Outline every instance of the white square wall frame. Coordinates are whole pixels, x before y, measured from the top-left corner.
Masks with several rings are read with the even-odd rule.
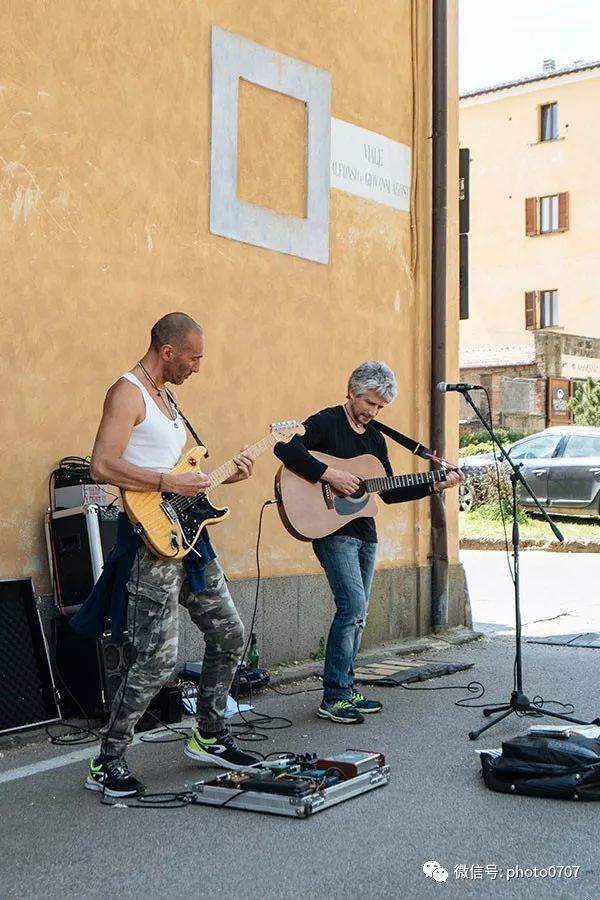
[[[329,198],[330,176],[331,76],[325,71],[242,38],[217,27],[212,27],[212,118],[211,151],[210,230],[214,234],[321,263],[327,263],[329,258]],[[307,148],[306,157],[307,213],[305,218],[285,214],[242,201],[237,196],[238,90],[240,78],[305,102],[307,107]]]

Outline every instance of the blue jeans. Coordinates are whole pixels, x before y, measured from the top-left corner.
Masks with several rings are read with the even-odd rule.
[[[324,704],[330,704],[338,700],[350,700],[354,684],[354,662],[358,652],[365,624],[374,572],[377,547],[375,543],[362,541],[354,537],[342,535],[333,535],[313,541],[313,549],[324,570],[334,597],[336,610],[328,637],[324,669]]]

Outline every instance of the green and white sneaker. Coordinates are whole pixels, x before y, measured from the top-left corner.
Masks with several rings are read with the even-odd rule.
[[[258,758],[239,749],[230,733],[225,731],[215,735],[202,735],[198,728],[194,727],[192,734],[185,748],[185,755],[199,762],[220,766],[232,770],[242,770],[261,762]]]
[[[89,772],[84,785],[86,789],[102,792],[109,797],[115,798],[137,796],[144,793],[145,789],[144,785],[132,775],[125,760],[117,756],[100,755],[90,760]]]
[[[344,724],[359,724],[364,722],[364,718],[360,711],[348,700],[339,700],[329,704],[322,703],[317,712],[317,716],[324,719],[328,719],[334,722]]]
[[[351,702],[357,710],[358,709],[362,714],[378,713],[382,711],[383,707],[382,702],[375,700],[369,700],[357,691],[353,690],[351,697]]]

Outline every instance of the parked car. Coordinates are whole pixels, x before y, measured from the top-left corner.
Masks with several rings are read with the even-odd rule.
[[[544,508],[567,515],[580,516],[600,516],[600,427],[580,426],[554,426],[520,440],[506,447],[511,459],[522,464],[522,472],[532,492]],[[459,503],[462,512],[470,509],[476,497],[476,485],[472,478],[494,465],[494,458],[492,453],[461,458],[460,465],[467,477],[461,488]],[[523,507],[535,507],[534,501],[522,490],[518,501]]]

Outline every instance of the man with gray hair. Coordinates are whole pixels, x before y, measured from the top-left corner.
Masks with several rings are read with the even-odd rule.
[[[313,541],[313,549],[324,570],[334,597],[336,610],[327,640],[323,685],[323,699],[317,713],[319,717],[343,724],[363,723],[365,714],[379,713],[383,706],[378,700],[368,699],[355,690],[353,669],[365,625],[376,560],[377,536],[374,518],[364,517],[351,520],[333,534]],[[395,374],[384,362],[370,360],[359,365],[349,376],[346,403],[319,411],[304,422],[305,433],[286,444],[277,444],[274,453],[286,466],[312,482],[327,482],[337,494],[348,497],[360,488],[360,478],[342,468],[334,468],[315,458],[309,451],[318,451],[343,459],[370,453],[379,459],[388,475],[393,474],[384,437],[370,423],[386,405],[398,395]],[[384,491],[380,495],[385,504],[415,500],[456,485],[465,477],[459,472],[448,472],[446,480],[430,485],[418,485]]]

